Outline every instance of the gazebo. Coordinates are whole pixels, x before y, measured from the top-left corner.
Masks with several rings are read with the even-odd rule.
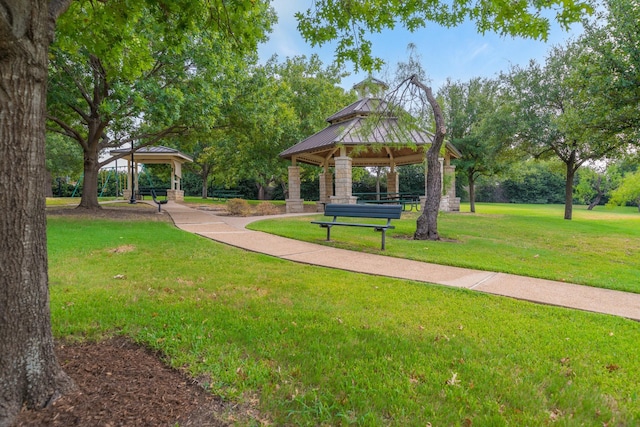
[[[138,183],[138,174],[133,181],[131,171],[138,170],[138,164],[171,164],[171,178],[170,187],[167,191],[167,200],[180,201],[184,200],[184,192],[181,188],[181,175],[182,164],[188,162],[193,162],[192,158],[176,149],[163,146],[145,146],[134,151],[133,155],[127,158],[128,169],[127,189],[122,192],[125,199],[129,199],[135,188],[139,188]],[[126,153],[130,153],[131,149],[118,149],[110,151],[110,155],[120,155]]]
[[[386,84],[378,80],[370,78],[354,86],[355,90],[359,88],[362,98],[326,119],[329,124],[328,127],[280,153],[281,158],[292,160],[288,172],[289,197],[286,201],[287,213],[303,212],[303,201],[300,197],[300,168],[297,163],[310,164],[324,168],[320,175],[320,203],[356,204],[357,198],[352,193],[352,167],[386,166],[390,168],[387,174],[387,191],[399,193],[399,178],[396,166],[415,164],[426,164],[426,153],[433,140],[433,133],[420,129],[412,129],[408,131],[401,129],[397,118],[387,114],[383,114],[386,109],[385,101],[368,93],[367,89],[374,85],[383,90],[387,88]],[[446,143],[445,153],[441,159],[442,175],[451,178],[441,180],[448,185],[441,199],[440,209],[444,211],[459,211],[460,199],[455,196],[455,167],[450,162],[452,158],[458,158],[462,155],[452,144]],[[423,207],[427,195],[423,195],[420,202]],[[329,168],[334,168],[335,178],[331,172]],[[426,188],[426,168],[425,170],[425,190]]]

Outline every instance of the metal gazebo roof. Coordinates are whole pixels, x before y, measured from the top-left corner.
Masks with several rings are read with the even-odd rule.
[[[364,97],[341,110],[328,118],[328,127],[280,153],[282,158],[319,166],[323,165],[334,166],[333,155],[344,146],[347,155],[353,159],[353,166],[373,166],[418,164],[424,160],[424,154],[433,140],[433,134],[422,129],[401,130],[397,118],[376,113],[385,110],[386,102],[378,98]],[[447,150],[451,157],[460,157],[459,151],[452,145],[447,142]]]
[[[179,163],[193,162],[192,158],[176,149],[171,148],[164,146],[146,146],[135,150],[134,153],[135,161],[139,163],[145,163],[149,164],[158,163],[162,164],[170,162],[171,160],[176,161]],[[130,153],[132,149],[125,148],[121,148],[109,151],[112,155],[116,155],[126,153]]]

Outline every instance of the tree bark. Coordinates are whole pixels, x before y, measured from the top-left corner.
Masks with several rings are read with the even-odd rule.
[[[472,172],[469,175],[468,173],[469,192],[470,206],[470,210],[471,214],[476,212],[475,207],[475,180]]]
[[[570,160],[566,162],[566,171],[565,194],[565,203],[564,220],[572,220],[573,196],[573,184],[576,170],[575,163],[571,158]]]
[[[409,81],[425,92],[428,101],[433,111],[436,124],[436,130],[433,142],[427,152],[427,183],[425,208],[417,220],[417,228],[413,238],[416,240],[440,240],[437,228],[437,220],[439,209],[442,190],[442,186],[441,169],[439,157],[446,133],[444,117],[440,106],[433,95],[431,88],[426,86],[417,80],[415,74]]]
[[[56,17],[68,6],[69,1],[36,0],[27,2],[23,0],[5,0],[0,3],[0,204],[4,211],[0,221],[0,346],[0,427],[9,426],[23,405],[32,408],[43,408],[71,386],[71,380],[64,374],[55,357],[51,326],[48,287],[45,202],[45,119],[48,49]]]
[[[208,177],[210,173],[211,167],[207,164],[206,164],[202,166],[201,178],[202,180],[202,194],[201,192],[202,199],[207,199],[208,197]]]
[[[602,188],[602,177],[598,176],[596,184],[596,188],[597,194],[596,196],[591,202],[588,206],[587,210],[593,210],[595,206],[599,204],[601,200],[604,195]]]
[[[84,169],[82,193],[81,201],[77,209],[87,209],[91,210],[102,209],[98,201],[98,177],[100,168],[98,154],[96,150],[84,150]]]

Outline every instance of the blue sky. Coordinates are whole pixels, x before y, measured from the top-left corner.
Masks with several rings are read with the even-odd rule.
[[[455,28],[444,28],[434,24],[425,29],[412,33],[400,28],[372,36],[374,55],[381,57],[387,64],[386,70],[373,76],[390,82],[397,63],[408,59],[407,44],[414,43],[422,60],[422,64],[431,80],[430,85],[437,90],[448,77],[455,80],[467,81],[474,77],[494,77],[501,71],[507,71],[513,65],[526,66],[531,58],[543,62],[551,46],[561,44],[579,32],[578,24],[569,33],[554,26],[547,42],[504,37],[491,33],[483,35],[478,34],[473,24],[467,23]],[[314,53],[318,54],[325,64],[331,63],[334,56],[334,46],[330,45],[312,48],[298,33],[294,12],[303,11],[310,7],[312,0],[273,0],[272,5],[277,12],[279,21],[270,35],[270,40],[259,48],[260,61],[265,61],[274,54],[278,54],[281,61],[286,57],[301,55],[309,56]],[[363,72],[355,73],[352,63],[346,63],[346,70],[352,74],[343,80],[342,85],[345,89],[349,89],[368,75]]]

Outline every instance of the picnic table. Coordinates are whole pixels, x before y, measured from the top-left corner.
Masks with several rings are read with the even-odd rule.
[[[357,204],[375,204],[379,205],[396,204],[402,205],[402,211],[411,211],[415,208],[418,212],[420,209],[420,196],[414,193],[400,192],[383,192],[377,193],[373,193],[353,193],[353,196],[359,197],[358,198]]]
[[[214,200],[225,201],[229,199],[240,198],[240,199],[244,198],[243,194],[235,190],[214,190],[211,192],[211,196]]]

